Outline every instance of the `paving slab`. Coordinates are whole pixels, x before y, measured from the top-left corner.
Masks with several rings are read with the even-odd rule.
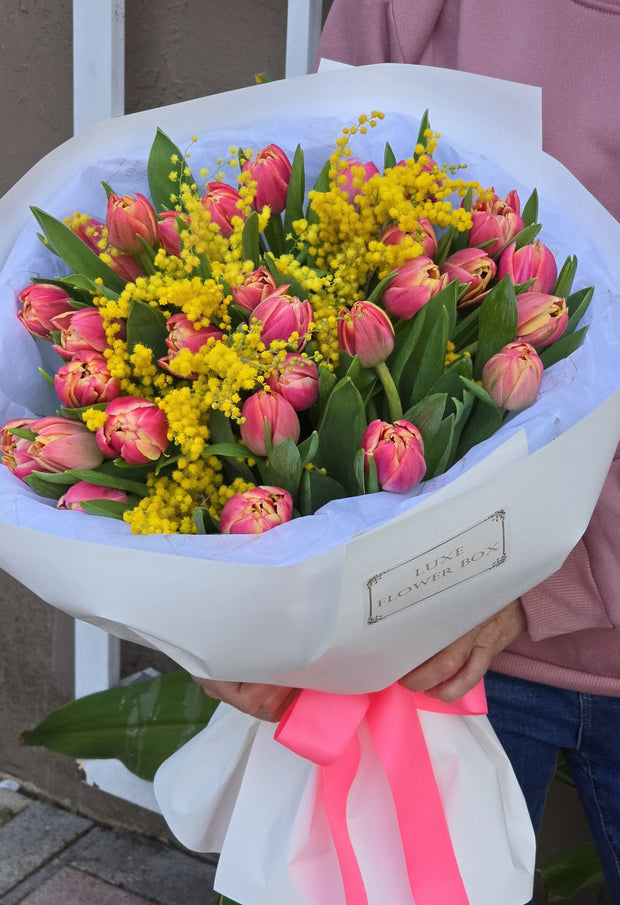
[[[102,880],[74,869],[65,867],[57,871],[51,878],[34,890],[31,894],[20,900],[20,905],[156,905],[152,901],[113,886]]]
[[[4,787],[0,787],[0,826],[6,823],[31,803],[30,799],[16,791],[11,790]]]
[[[91,821],[45,803],[37,801],[32,801],[0,827],[0,897],[58,855],[93,826]]]
[[[155,840],[136,836],[120,830],[110,830],[96,826],[69,849],[63,859],[67,866],[94,875],[110,884],[142,896],[159,905],[214,905],[217,897],[213,890],[213,884],[216,866],[213,860],[200,859],[171,848]]]

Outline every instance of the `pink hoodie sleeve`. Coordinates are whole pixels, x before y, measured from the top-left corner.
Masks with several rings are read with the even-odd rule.
[[[528,633],[533,641],[538,641],[581,630],[601,628],[620,628],[620,499],[620,447],[618,447],[600,497],[587,530],[560,569],[548,579],[522,596],[528,623]]]

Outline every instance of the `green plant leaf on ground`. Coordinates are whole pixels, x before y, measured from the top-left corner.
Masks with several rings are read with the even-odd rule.
[[[563,850],[559,854],[548,860],[537,871],[542,875],[549,903],[562,901],[576,894],[579,890],[604,883],[604,877],[601,865],[593,843],[587,843],[580,846]]]
[[[159,677],[99,692],[68,703],[47,716],[33,730],[22,733],[21,742],[30,746],[41,746],[78,759],[117,758],[132,772],[144,779],[151,780],[160,764],[207,725],[219,702],[208,697],[187,672],[175,671]]]

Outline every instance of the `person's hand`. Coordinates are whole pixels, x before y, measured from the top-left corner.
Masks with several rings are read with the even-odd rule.
[[[298,689],[274,685],[254,683],[243,683],[202,679],[193,676],[194,681],[202,686],[207,695],[225,702],[239,710],[257,718],[273,722],[278,722],[286,710],[299,693]]]
[[[486,673],[494,656],[526,630],[526,618],[522,603],[518,598],[488,619],[452,643],[403,677],[399,682],[411,691],[424,692],[447,703],[456,701],[474,687]]]

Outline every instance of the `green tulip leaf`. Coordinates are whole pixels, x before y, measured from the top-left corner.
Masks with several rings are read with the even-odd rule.
[[[165,341],[168,334],[166,328],[166,318],[160,310],[152,307],[145,302],[132,298],[129,305],[129,313],[127,319],[127,344],[130,354],[138,343],[152,350],[154,361],[167,355],[168,351]]]
[[[587,325],[569,334],[565,334],[558,340],[540,353],[541,360],[545,369],[549,367],[573,353],[581,344],[589,327]]]
[[[552,294],[559,297],[568,298],[571,291],[574,280],[577,270],[578,262],[576,256],[569,256],[566,259],[558,275]]]
[[[311,192],[324,193],[328,191],[330,186],[329,173],[331,166],[330,160],[326,161],[318,175]],[[320,219],[313,209],[310,202],[306,210],[306,218],[309,223],[317,223]]]
[[[259,224],[259,218],[257,212],[253,211],[245,222],[243,227],[241,245],[243,258],[252,262],[255,269],[259,267],[261,258]]]
[[[191,186],[196,185],[192,175],[187,173],[188,164],[184,154],[180,150],[162,130],[158,129],[150,151],[147,167],[149,189],[153,205],[157,212],[172,209],[181,204],[181,185]],[[174,194],[176,201],[171,200]]]
[[[522,215],[522,219],[526,227],[537,223],[539,202],[537,190],[534,189],[523,208]]]
[[[344,378],[335,387],[328,399],[318,427],[319,439],[319,449],[316,459],[316,465],[322,467],[352,495],[360,493],[353,471],[353,462],[361,444],[362,437],[367,425],[363,399],[355,384],[348,378]]]
[[[300,145],[297,145],[293,158],[286,199],[284,222],[284,232],[287,234],[293,231],[293,223],[303,218],[303,205],[305,194],[305,168],[303,151]]]
[[[579,891],[592,886],[603,886],[605,882],[603,870],[593,842],[561,851],[560,854],[545,861],[537,870],[542,876],[549,903],[558,902],[576,895]]]
[[[250,451],[239,443],[228,418],[218,410],[210,410],[208,423],[210,438],[213,442],[211,446],[220,445],[228,446],[233,450],[237,452],[236,456],[224,456],[223,469],[230,481],[236,477],[241,477],[250,483],[255,483],[255,477],[250,468],[243,459],[250,456]]]
[[[532,243],[542,228],[541,224],[533,223],[530,225],[525,227],[512,238],[509,244],[515,243],[516,250]]]
[[[367,301],[379,305],[381,302],[384,292],[396,275],[396,270],[390,273],[379,282],[368,296]]]
[[[87,514],[98,516],[114,518],[122,521],[124,513],[134,508],[135,503],[124,503],[120,501],[99,499],[97,500],[87,500],[79,502],[81,507]]]
[[[443,394],[438,393],[427,396],[418,403],[407,410],[404,414],[404,419],[413,424],[420,431],[426,448],[427,442],[431,442],[432,438],[438,430],[444,417],[445,413],[447,397],[445,393]]]
[[[192,518],[198,533],[202,535],[215,534],[220,534],[219,522],[212,517],[208,510],[203,507],[196,507],[192,513]]]
[[[266,485],[279,487],[288,491],[295,501],[297,499],[302,472],[302,465],[300,453],[292,437],[289,436],[272,448],[265,463],[261,468],[263,479]]]
[[[240,459],[254,458],[255,454],[243,444],[236,442],[224,442],[208,445],[202,452],[203,457],[212,456]]]
[[[454,413],[442,420],[437,430],[424,441],[424,457],[427,467],[425,479],[431,478],[443,472],[452,450],[452,441],[455,423],[455,417]]]
[[[343,486],[338,481],[316,469],[312,468],[303,471],[300,487],[300,493],[299,506],[301,515],[304,516],[312,514],[332,500],[344,498],[349,495]]]
[[[24,732],[21,739],[24,744],[42,746],[77,759],[117,758],[132,772],[145,780],[152,780],[158,767],[181,746],[207,725],[219,702],[208,697],[186,672],[176,671],[153,679],[96,693],[69,703],[50,714],[31,731]]]
[[[51,484],[71,485],[80,481],[85,481],[97,485],[122,490],[143,497],[148,495],[146,484],[123,477],[117,473],[113,466],[107,469],[105,465],[96,470],[82,469],[73,469],[58,473],[33,472],[41,481]]]
[[[421,145],[426,149],[428,145],[428,138],[425,133],[430,129],[429,111],[427,107],[422,116],[415,145]],[[414,158],[417,160],[420,155],[416,153],[414,147]]]
[[[432,328],[426,337],[424,329],[415,351],[420,348],[417,372],[409,400],[409,406],[416,404],[429,393],[444,372],[444,367],[449,328],[449,319],[447,310],[443,308],[439,316],[435,318]]]
[[[119,298],[119,293],[108,288],[81,274],[75,274],[65,278],[61,284],[66,288],[71,286],[75,290],[83,290],[85,294],[90,293],[90,302],[80,307],[92,307],[92,295],[104,295],[107,299],[116,300]],[[59,285],[62,282],[58,281]]]
[[[503,411],[497,407],[487,392],[475,382],[462,377],[462,379],[467,389],[476,399],[467,422],[462,431],[457,452],[457,458],[461,457],[475,445],[487,439],[495,433],[502,424],[504,415]]]
[[[574,332],[586,311],[590,303],[594,293],[594,287],[588,287],[574,293],[567,298],[566,302],[569,313],[569,317],[566,329],[564,335]]]
[[[47,481],[41,474],[35,471],[23,478],[23,480],[36,494],[45,498],[58,500],[75,481],[65,481],[64,483]]]
[[[318,451],[319,445],[319,436],[317,431],[313,431],[311,435],[298,445],[302,468],[304,468],[313,461]]]
[[[119,276],[106,264],[76,235],[63,223],[36,207],[31,209],[55,252],[76,274],[80,273],[92,280],[100,279],[104,286],[116,292],[122,292],[126,282]]]
[[[454,361],[442,374],[429,390],[429,395],[438,394],[443,394],[450,399],[457,399],[461,398],[463,390],[462,377],[472,379],[473,368],[472,359],[468,356],[462,356]],[[453,403],[448,403],[446,414],[449,414],[453,407]]]
[[[392,169],[397,163],[396,158],[394,152],[392,148],[388,142],[386,142],[384,152],[384,170]]]
[[[426,310],[424,306],[412,319],[404,320],[397,324],[394,348],[386,363],[399,392],[401,399],[409,397],[416,376],[418,364],[414,356],[414,351],[417,347],[426,317]]]
[[[492,289],[481,304],[479,314],[479,334],[474,366],[474,379],[480,379],[483,368],[487,361],[507,344],[515,340],[518,320],[516,297],[511,279],[507,275]]]
[[[296,296],[302,300],[307,299],[308,291],[291,275],[285,274],[278,269],[277,262],[272,254],[266,254],[263,263],[269,271],[279,287],[288,285],[287,293]]]

